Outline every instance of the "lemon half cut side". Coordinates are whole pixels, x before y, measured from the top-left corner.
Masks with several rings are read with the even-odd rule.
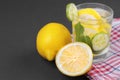
[[[56,58],[56,62],[55,60],[58,69],[64,74],[68,76],[78,76],[82,75],[86,73],[91,69],[93,58],[92,50],[91,49],[87,44],[80,42],[74,42],[76,43],[71,43],[65,46],[57,53]]]

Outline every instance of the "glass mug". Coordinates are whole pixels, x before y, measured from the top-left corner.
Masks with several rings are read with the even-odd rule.
[[[72,30],[73,38],[73,42],[84,42],[88,44],[91,48],[93,52],[93,56],[94,56],[93,62],[98,62],[104,60],[109,53],[108,52],[110,44],[110,39],[111,27],[112,29],[111,25],[113,17],[113,11],[109,6],[99,3],[82,3],[84,4],[79,4],[76,6],[78,10],[78,13],[79,17],[73,20],[72,23]]]

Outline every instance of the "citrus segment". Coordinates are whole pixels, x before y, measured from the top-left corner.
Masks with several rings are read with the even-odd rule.
[[[90,48],[87,44],[80,42],[74,42],[76,43],[71,43],[65,46],[60,50],[56,56],[56,64],[59,70],[64,74],[70,76],[78,76],[84,74],[88,71],[90,70],[92,63],[93,56],[92,52]]]

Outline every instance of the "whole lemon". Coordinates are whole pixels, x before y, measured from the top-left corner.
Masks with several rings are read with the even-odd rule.
[[[36,47],[39,54],[43,57],[49,61],[55,60],[54,59],[58,51],[65,45],[71,42],[72,41],[70,32],[69,31],[64,25],[56,22],[52,22],[50,23],[49,23],[42,27],[39,31],[37,35],[36,43]]]

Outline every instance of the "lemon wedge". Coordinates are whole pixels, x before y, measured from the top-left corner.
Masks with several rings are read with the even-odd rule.
[[[61,50],[57,53],[55,61],[58,69],[64,74],[68,76],[78,76],[82,75],[86,73],[91,69],[93,58],[92,50],[91,49],[87,44],[80,42],[76,42],[68,44],[61,49],[59,49]]]

